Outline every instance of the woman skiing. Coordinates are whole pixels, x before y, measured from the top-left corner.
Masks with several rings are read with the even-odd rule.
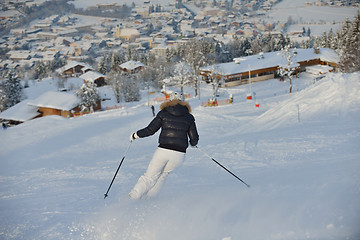
[[[159,145],[152,158],[145,173],[139,179],[137,183],[129,194],[130,197],[134,199],[138,199],[144,196],[151,197],[156,195],[161,188],[167,175],[172,171],[182,164],[185,158],[186,149],[188,148],[188,139],[191,146],[196,146],[199,140],[199,136],[196,127],[195,120],[192,114],[190,105],[186,102],[182,101],[182,95],[176,92],[171,94],[170,101],[161,104],[160,111],[148,126],[130,135],[130,141],[134,141],[135,139],[147,137],[156,133],[161,127],[161,132],[159,138]]]

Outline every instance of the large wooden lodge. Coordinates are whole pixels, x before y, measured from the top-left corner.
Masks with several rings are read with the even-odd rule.
[[[211,77],[222,78],[224,87],[230,87],[249,83],[249,79],[250,77],[252,82],[268,80],[278,77],[277,72],[280,66],[285,66],[288,64],[280,50],[276,52],[262,53],[261,54],[238,58],[235,58],[233,62],[217,64],[203,67],[201,67],[199,73],[207,83]],[[293,63],[291,68],[295,68],[295,73],[306,71],[306,67],[318,65],[326,65],[330,67],[331,71],[336,71],[338,66],[339,58],[334,50],[326,48],[312,48],[308,49],[291,49],[294,53]]]

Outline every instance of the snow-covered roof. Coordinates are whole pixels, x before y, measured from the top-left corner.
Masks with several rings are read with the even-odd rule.
[[[310,66],[306,67],[306,72],[316,75],[327,73],[331,71],[333,71],[333,67],[329,66],[321,65],[313,65],[315,66]]]
[[[20,122],[24,122],[32,119],[39,115],[39,112],[37,112],[38,108],[35,106],[31,106],[28,104],[30,100],[25,100],[15,105],[0,113],[0,119],[11,120]]]
[[[139,67],[143,67],[146,66],[142,63],[138,61],[130,61],[126,62],[120,65],[120,67],[125,69],[132,70],[133,70]]]
[[[91,81],[93,82],[98,79],[102,77],[105,78],[105,76],[104,75],[94,71],[89,71],[85,73],[78,77],[80,78],[87,81]]]
[[[140,35],[139,31],[137,29],[131,28],[123,28],[125,29],[121,29],[120,32],[120,36],[131,36],[136,35],[134,36]]]
[[[70,69],[79,65],[84,67],[86,69],[91,69],[93,68],[89,65],[88,64],[75,61],[68,61],[67,64],[60,68],[56,70],[56,72],[61,73],[68,69]]]
[[[237,58],[234,58],[234,62],[217,64],[200,68],[201,71],[205,71],[218,72],[219,74],[228,75],[250,71],[275,67],[282,65],[287,65],[287,62],[284,57],[281,53],[281,51],[274,52],[264,53],[260,55],[255,55]],[[319,54],[315,53],[313,48],[308,49],[296,49],[297,53],[293,61],[297,63],[310,60],[317,59],[330,62],[337,63],[339,62],[339,58],[335,51],[331,49],[325,48],[321,48]]]
[[[31,100],[28,104],[32,106],[50,108],[61,110],[67,110],[67,111],[71,110],[80,104],[81,100],[76,95],[62,92],[58,92],[48,91],[34,100]]]

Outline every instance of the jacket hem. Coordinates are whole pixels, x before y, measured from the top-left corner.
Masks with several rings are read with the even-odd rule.
[[[186,153],[186,150],[187,148],[180,147],[171,145],[164,144],[160,144],[158,147],[162,148],[176,151]]]

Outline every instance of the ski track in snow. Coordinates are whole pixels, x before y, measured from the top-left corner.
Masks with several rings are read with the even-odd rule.
[[[252,89],[256,94],[256,99],[260,104],[260,108],[255,108],[254,101],[245,101],[249,86],[241,86],[222,90],[223,97],[232,92],[235,101],[232,105],[203,108],[199,99],[190,99],[200,136],[199,147],[250,185],[249,189],[196,149],[189,149],[184,165],[169,175],[161,193],[156,198],[133,201],[126,196],[145,169],[157,145],[157,135],[133,142],[107,199],[102,198],[129,143],[129,137],[132,132],[147,125],[152,119],[150,109],[141,102],[124,108],[71,119],[52,116],[34,120],[2,132],[0,180],[0,239],[127,239],[131,240],[194,239],[198,240],[271,239],[359,239],[360,207],[359,158],[360,128],[358,123],[360,119],[359,73],[349,74],[333,74],[312,85],[312,79],[306,74],[294,80],[294,93],[288,94],[288,83],[272,80],[253,84]],[[204,85],[201,93],[203,102],[211,95],[211,90]],[[298,116],[298,104],[300,111],[300,122]]]

